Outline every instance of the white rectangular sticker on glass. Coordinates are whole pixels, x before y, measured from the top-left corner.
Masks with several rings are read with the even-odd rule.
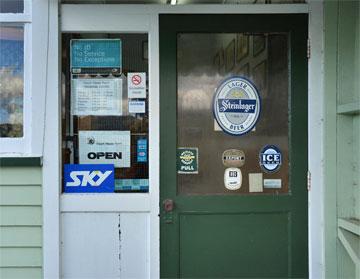
[[[128,102],[129,106],[129,113],[145,113],[146,109],[145,108],[145,101],[130,101]]]
[[[131,145],[130,138],[130,131],[79,131],[79,158],[80,164],[114,164],[114,168],[126,168],[130,167],[130,149]]]
[[[263,174],[261,173],[249,173],[249,192],[263,192]]]
[[[116,78],[110,79],[72,79],[72,115],[115,115],[119,116],[122,115],[122,79]]]
[[[281,189],[282,184],[282,180],[280,179],[264,179],[264,188],[277,189]]]
[[[144,72],[142,73],[128,73],[127,79],[128,87],[128,98],[146,98],[146,73]]]

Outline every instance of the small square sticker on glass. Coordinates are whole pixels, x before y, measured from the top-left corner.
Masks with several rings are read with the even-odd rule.
[[[261,173],[249,173],[249,192],[263,192],[263,174]]]

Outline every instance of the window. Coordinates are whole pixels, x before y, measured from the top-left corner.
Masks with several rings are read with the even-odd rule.
[[[28,153],[27,147],[27,143],[30,139],[31,107],[30,87],[31,81],[30,69],[31,53],[31,29],[30,0],[1,0],[0,3],[0,147],[0,153]]]
[[[0,97],[1,101],[0,106],[0,137],[23,137],[23,108],[24,74],[24,29],[23,25],[18,25],[0,24]]]
[[[24,11],[24,0],[1,0],[0,5],[0,13],[23,13]]]
[[[105,190],[116,193],[133,192],[149,192],[149,172],[148,149],[149,134],[148,123],[148,98],[149,94],[148,65],[148,35],[144,33],[64,33],[62,37],[62,74],[63,78],[62,91],[62,146],[63,164],[75,168],[91,165],[114,165],[114,187]],[[63,189],[65,193],[88,191],[85,186],[76,188],[72,185]],[[101,188],[90,187],[90,191],[97,191]]]

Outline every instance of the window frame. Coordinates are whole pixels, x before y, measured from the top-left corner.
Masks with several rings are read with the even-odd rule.
[[[32,74],[31,70],[32,66],[32,21],[31,0],[24,0],[24,9],[23,13],[0,13],[0,24],[7,24],[15,26],[23,26],[23,30],[24,36],[23,40],[24,44],[24,62],[23,82],[24,80],[23,89],[23,117],[22,121],[23,127],[23,137],[4,137],[0,138],[0,157],[25,156],[25,154],[32,154],[31,150],[32,128],[31,130],[32,118]]]

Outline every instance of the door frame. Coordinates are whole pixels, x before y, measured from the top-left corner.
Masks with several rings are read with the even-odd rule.
[[[148,62],[149,98],[149,193],[115,193],[104,195],[65,194],[60,192],[60,224],[62,219],[61,214],[69,212],[90,212],[147,213],[147,225],[148,239],[155,239],[159,234],[158,213],[159,195],[158,190],[160,188],[155,186],[159,184],[159,158],[158,160],[159,148],[156,142],[159,142],[159,106],[157,105],[159,98],[158,93],[159,89],[157,70],[159,67],[156,60],[151,57],[156,57],[158,52],[157,24],[157,19],[143,11],[135,11],[132,13],[120,10],[119,7],[115,9],[111,6],[105,9],[101,6],[93,5],[82,5],[68,6],[64,5],[62,11],[62,19],[61,32],[130,33],[148,33],[148,48],[149,58]],[[156,277],[159,272],[157,268],[159,260],[157,251],[159,250],[159,242],[153,241],[148,241],[147,247],[143,248],[147,255],[147,265],[146,270],[149,270],[151,277]],[[104,18],[99,22],[94,21],[94,18]],[[60,239],[62,230],[60,226]],[[60,275],[62,271],[60,265]]]
[[[61,277],[60,252],[60,213],[64,211],[71,211],[76,210],[76,206],[71,202],[71,197],[61,197],[61,154],[60,150],[61,136],[60,128],[61,114],[60,85],[61,87],[60,60],[61,55],[60,44],[62,31],[78,31],[149,32],[149,66],[150,84],[149,111],[150,151],[149,155],[150,163],[149,177],[150,181],[150,194],[135,194],[128,203],[130,196],[114,198],[111,203],[123,202],[121,206],[116,206],[120,211],[135,212],[149,212],[149,246],[149,277],[158,279],[160,275],[159,224],[159,153],[159,41],[158,18],[159,14],[264,14],[281,13],[290,14],[305,13],[309,14],[309,36],[311,43],[311,57],[308,61],[308,155],[309,177],[308,213],[309,265],[309,278],[324,278],[325,271],[324,218],[324,167],[322,163],[324,156],[324,94],[322,69],[324,60],[323,51],[324,47],[323,20],[323,1],[312,1],[308,4],[234,5],[185,5],[181,6],[157,5],[102,5],[90,4],[73,5],[69,4],[60,5],[57,0],[49,0],[49,36],[50,42],[47,63],[47,85],[45,117],[45,126],[53,128],[45,130],[43,153],[43,268],[44,278],[57,278]],[[103,211],[108,211],[105,200],[97,201],[97,207]],[[105,18],[101,25],[93,23],[93,18]],[[88,199],[83,205],[93,205],[94,200]],[[109,31],[109,21],[118,23]]]
[[[308,170],[307,159],[307,49],[307,14],[227,15],[202,15],[166,14],[160,16],[160,112],[162,116],[160,120],[160,200],[162,204],[168,198],[174,201],[174,211],[168,213],[161,207],[160,234],[160,277],[205,276],[238,276],[242,274],[264,276],[279,274],[280,270],[289,277],[293,276],[308,277],[308,228],[306,175]],[[262,172],[252,167],[242,167],[245,192],[229,195],[223,185],[224,167],[221,163],[204,166],[204,161],[213,161],[221,157],[222,150],[229,148],[246,148],[249,138],[261,141],[247,150],[243,149],[248,157],[256,158],[258,150],[268,143],[262,138],[270,110],[262,114],[261,131],[245,138],[227,137],[222,133],[214,133],[209,116],[213,113],[211,109],[206,108],[206,112],[200,112],[183,106],[179,90],[191,90],[186,86],[180,89],[180,82],[176,87],[180,64],[184,66],[185,76],[195,78],[194,69],[201,71],[207,64],[204,59],[199,59],[200,69],[194,63],[186,64],[190,44],[195,48],[193,52],[205,51],[211,58],[219,48],[218,44],[212,51],[203,50],[202,37],[209,45],[214,40],[224,47],[232,42],[238,31],[251,34],[272,33],[288,34],[280,39],[288,55],[288,68],[284,74],[288,79],[289,92],[285,93],[291,114],[270,121],[280,121],[289,118],[286,136],[288,147],[270,136],[267,142],[274,140],[273,144],[279,146],[291,161],[288,171],[288,177],[277,173],[284,183],[280,196],[269,193],[254,195],[248,192],[248,172]],[[279,231],[271,237],[273,242],[288,248],[286,255],[279,252],[285,259],[278,267],[275,260],[268,271],[257,271],[228,264],[236,256],[243,262],[261,261],[251,255],[256,251],[249,249],[245,254],[229,252],[230,256],[221,247],[229,245],[247,246],[245,239],[259,239],[257,249],[272,250],[268,243],[259,244],[264,237],[252,236],[252,232],[239,225],[242,221],[246,222],[250,211],[253,221],[247,223],[250,227],[261,224],[268,227],[272,224],[267,222],[266,214],[275,214],[278,219],[284,211],[288,216],[278,226]],[[196,146],[200,149],[198,157],[204,156],[203,161],[198,158],[201,168],[198,178],[188,179],[183,180],[176,172],[176,150],[178,146]],[[206,247],[211,246],[212,238],[202,238],[208,231],[203,228],[207,223],[210,228],[215,227],[213,235],[218,241],[217,247],[222,251],[219,259],[214,261],[218,264],[216,275],[212,274],[208,266],[214,259],[214,248],[207,251]],[[193,128],[204,126],[201,137],[215,137],[208,145],[197,139],[187,139],[186,122]],[[191,181],[202,181],[202,189],[196,188],[193,196],[189,187],[177,190],[176,184],[181,182],[186,184]],[[254,63],[250,52],[250,61],[245,61],[252,67],[264,59],[268,61],[268,72],[273,61],[280,58],[271,58],[272,48],[268,46],[267,55]],[[216,172],[218,181],[210,187],[208,178],[201,177],[212,171]],[[242,235],[229,242],[228,234],[235,230],[240,230]],[[215,77],[216,84],[229,77],[229,70],[218,74],[222,77]],[[288,236],[279,237],[281,228],[289,226]],[[229,232],[224,225],[225,220],[235,225]],[[205,74],[212,76],[216,72],[216,68],[206,69]],[[192,118],[199,118],[198,122],[191,124],[187,114],[192,114]],[[208,146],[219,146],[220,150],[209,152]],[[230,72],[230,76],[235,74],[239,66],[237,63]],[[227,37],[216,37],[223,32],[227,33]],[[179,39],[183,44],[184,49],[179,50]],[[206,95],[206,103],[213,99]],[[183,54],[179,60],[177,51]],[[197,228],[198,221],[204,225]],[[177,107],[182,114],[177,116]],[[243,22],[238,26],[233,22]],[[276,78],[271,83],[277,83]],[[190,81],[184,77],[185,82]]]

